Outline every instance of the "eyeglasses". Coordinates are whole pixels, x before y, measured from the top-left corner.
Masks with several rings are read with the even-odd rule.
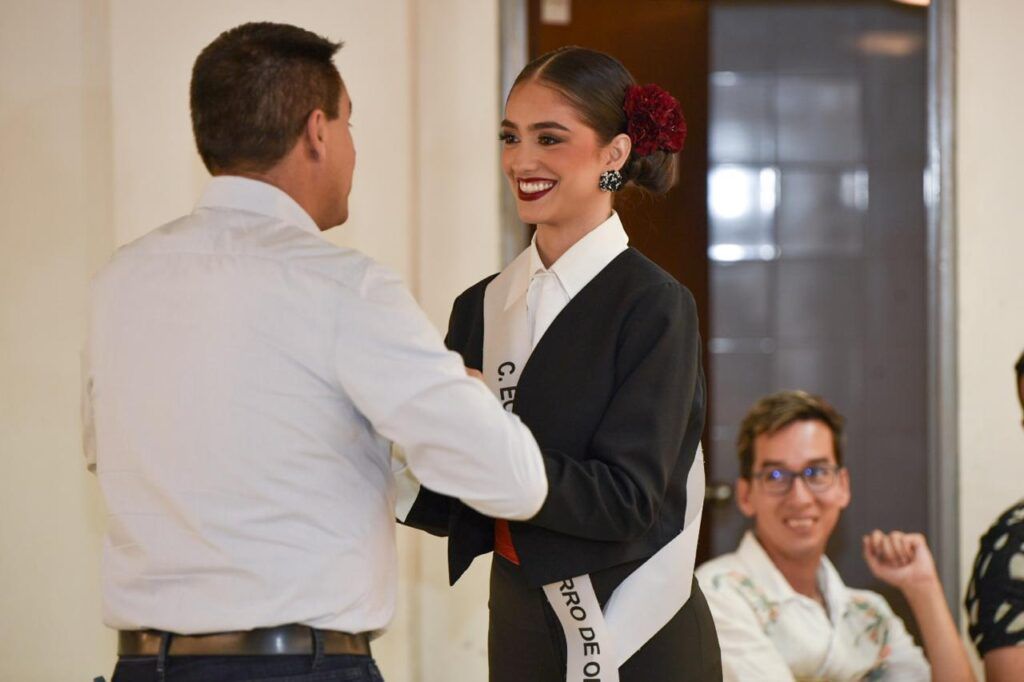
[[[765,492],[774,495],[783,495],[788,494],[792,487],[795,478],[802,478],[808,489],[814,493],[823,493],[833,486],[837,480],[840,467],[832,464],[824,464],[808,466],[799,471],[794,471],[777,467],[768,468],[752,474],[752,478],[761,482]]]

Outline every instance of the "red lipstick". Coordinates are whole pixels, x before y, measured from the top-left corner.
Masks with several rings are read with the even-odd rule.
[[[516,186],[518,198],[523,201],[535,201],[541,198],[551,191],[557,185],[556,181],[545,178],[516,178]]]

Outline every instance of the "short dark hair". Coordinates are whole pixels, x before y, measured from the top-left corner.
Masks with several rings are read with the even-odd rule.
[[[790,424],[800,421],[820,421],[832,431],[835,458],[837,465],[843,466],[843,447],[845,418],[823,398],[800,390],[785,390],[763,397],[754,404],[742,421],[737,439],[737,450],[740,462],[740,477],[748,479],[752,476],[755,457],[754,444],[757,437],[764,434],[773,435]]]
[[[536,80],[559,91],[575,109],[583,121],[596,132],[600,140],[606,144],[619,134],[627,132],[627,119],[624,107],[627,90],[637,82],[622,63],[608,54],[576,46],[567,46],[548,53],[527,64],[515,80],[513,89],[521,83]],[[642,157],[632,153],[621,171],[624,180],[654,194],[663,194],[671,188],[675,180],[675,154],[657,150]]]
[[[344,85],[332,59],[342,45],[292,25],[263,22],[242,24],[221,34],[200,53],[193,67],[190,94],[190,102],[193,131],[200,156],[210,173],[241,171],[264,172],[283,158],[299,138],[310,113],[319,108],[331,119],[339,117],[338,102]]]
[[[1024,352],[1022,352],[1015,365],[1015,371],[1018,383],[1024,378]]]

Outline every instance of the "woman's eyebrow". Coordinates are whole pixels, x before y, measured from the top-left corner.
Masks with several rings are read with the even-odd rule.
[[[549,129],[561,130],[567,132],[572,132],[569,128],[555,121],[545,121],[532,124],[528,127],[529,130],[534,131]],[[506,119],[501,122],[501,127],[514,129],[518,130],[518,125]]]
[[[570,132],[570,129],[559,123],[552,121],[545,121],[543,122],[535,123],[530,125],[529,128],[532,131],[547,129],[555,129]]]

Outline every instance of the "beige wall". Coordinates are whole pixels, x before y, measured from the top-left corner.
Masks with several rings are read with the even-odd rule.
[[[0,495],[0,679],[30,681],[81,679],[108,666],[113,636],[99,626],[98,545],[103,513],[93,480],[85,472],[80,448],[78,404],[79,351],[85,319],[86,285],[91,272],[111,249],[109,82],[106,74],[107,22],[103,3],[47,1],[4,3],[0,12],[0,342],[0,456],[3,466]]]
[[[415,211],[413,186],[414,100],[411,3],[405,0],[311,0],[295,3],[260,0],[141,2],[134,0],[111,0],[111,66],[115,183],[115,224],[118,243],[124,243],[191,209],[208,176],[194,149],[188,109],[188,86],[192,62],[202,47],[224,30],[245,21],[283,21],[305,27],[346,43],[336,60],[353,100],[353,123],[358,157],[349,224],[330,233],[332,241],[362,249],[400,271],[408,280],[414,273],[413,239]],[[154,39],[163,35],[174,35],[173,40]]]
[[[500,267],[500,212],[499,148],[497,140],[499,85],[497,2],[490,0],[423,0],[415,5],[415,42],[416,135],[417,241],[418,299],[440,328],[446,328],[451,302],[459,292]],[[448,586],[446,542],[420,533],[414,581],[412,617],[416,619],[412,638],[420,664],[417,682],[475,682],[486,679],[487,582],[490,557],[481,557],[453,589]]]
[[[1024,211],[1020,160],[1024,155],[1024,89],[1020,81],[1019,66],[1024,58],[1024,45],[1019,36],[1024,23],[1024,4],[1017,0],[960,0],[958,11],[958,70],[957,143],[958,223],[957,238],[959,394],[961,573],[966,584],[979,537],[1002,510],[1024,495],[1024,439],[1012,372],[1013,363],[1024,348]]]

